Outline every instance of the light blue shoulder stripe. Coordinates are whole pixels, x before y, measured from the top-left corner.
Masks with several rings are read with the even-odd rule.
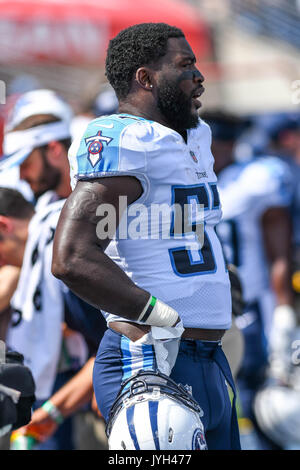
[[[91,121],[83,135],[76,155],[77,165],[77,177],[84,177],[95,174],[104,173],[110,173],[118,171],[119,167],[119,150],[122,133],[126,127],[133,124],[138,121],[145,119],[128,115],[111,115],[98,118]]]

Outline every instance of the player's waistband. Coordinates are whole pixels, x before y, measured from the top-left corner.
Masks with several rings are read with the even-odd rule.
[[[109,322],[109,327],[113,330],[128,337],[132,341],[136,341],[142,337],[145,334],[149,332],[151,327],[147,325],[142,325],[131,322],[117,321],[113,322]],[[204,341],[220,341],[227,330],[223,329],[213,329],[191,328],[185,328],[183,333],[182,338],[186,339],[190,339]]]

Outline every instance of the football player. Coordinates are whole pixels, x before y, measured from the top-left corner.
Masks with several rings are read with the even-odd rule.
[[[74,142],[69,152],[73,190],[61,214],[55,237],[53,265],[53,273],[85,300],[104,311],[109,327],[100,344],[94,368],[94,387],[99,409],[107,421],[115,420],[110,414],[122,383],[140,370],[169,374],[175,382],[192,387],[192,394],[204,412],[202,418],[208,449],[240,449],[235,406],[235,389],[229,366],[221,346],[222,337],[231,324],[231,304],[230,283],[221,245],[214,228],[222,216],[213,164],[210,129],[198,116],[204,78],[196,66],[196,58],[182,31],[163,23],[147,23],[133,26],[122,31],[110,42],[106,62],[106,75],[119,100],[119,113],[91,121],[82,138]],[[124,414],[133,449],[164,449],[168,439],[158,439],[164,405],[158,398],[164,391],[157,380],[157,399],[153,401],[141,394],[148,417],[147,423],[138,419],[133,405]],[[170,449],[195,449],[202,440],[200,424],[192,436],[187,432],[179,443],[172,440],[172,427],[163,427],[169,434]],[[159,205],[171,209],[169,218],[156,219],[152,213]],[[185,421],[188,410],[182,403],[176,419]],[[111,442],[111,448],[123,448],[120,428],[118,444]],[[232,407],[227,386],[234,390]],[[145,432],[154,437],[145,443]],[[186,217],[179,216],[187,209]],[[170,406],[167,415],[172,418]],[[130,390],[137,387],[135,381]]]
[[[287,377],[290,358],[291,334],[296,322],[291,285],[291,251],[292,233],[289,209],[291,202],[291,175],[286,164],[275,157],[267,156],[245,161],[235,161],[234,149],[238,138],[243,129],[243,121],[235,116],[220,112],[207,112],[201,116],[211,126],[213,137],[212,150],[215,156],[215,170],[218,175],[219,187],[223,213],[222,221],[217,228],[218,233],[221,238],[227,260],[236,266],[242,283],[245,306],[243,315],[236,320],[244,335],[245,343],[244,359],[238,375],[238,384],[243,416],[254,420],[252,405],[255,394],[265,381],[267,368],[272,377],[282,381]]]

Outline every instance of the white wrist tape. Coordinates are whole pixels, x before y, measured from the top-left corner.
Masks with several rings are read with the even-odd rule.
[[[137,320],[139,321],[152,326],[165,327],[170,327],[174,325],[177,321],[179,317],[178,313],[172,308],[163,302],[157,299],[152,295],[149,300],[141,314]]]

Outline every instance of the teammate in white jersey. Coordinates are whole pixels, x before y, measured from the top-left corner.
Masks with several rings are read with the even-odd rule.
[[[36,198],[34,223],[27,245],[27,265],[22,266],[22,260],[18,260],[17,266],[22,267],[21,278],[14,298],[14,306],[19,310],[24,310],[26,315],[30,317],[34,308],[35,290],[41,283],[44,287],[44,308],[42,316],[32,315],[34,321],[22,322],[16,326],[10,325],[9,335],[12,346],[24,354],[37,327],[34,320],[38,319],[50,322],[51,328],[46,328],[40,323],[41,332],[39,336],[40,341],[34,341],[35,349],[31,349],[35,356],[34,369],[38,384],[37,398],[42,401],[50,396],[49,391],[45,383],[52,384],[52,374],[57,364],[55,346],[59,345],[64,357],[68,354],[70,364],[59,364],[63,371],[57,374],[55,390],[61,387],[65,381],[70,379],[82,364],[76,363],[79,349],[86,351],[86,340],[89,346],[90,354],[94,354],[106,324],[93,308],[85,305],[85,315],[82,314],[82,301],[51,275],[52,244],[50,239],[43,245],[43,238],[54,233],[58,215],[66,196],[71,192],[67,151],[71,143],[70,124],[72,109],[54,91],[42,89],[26,93],[18,99],[7,121],[4,145],[5,156],[0,160],[0,174],[3,179],[13,171],[16,165],[20,165],[20,175],[30,186]],[[68,419],[51,440],[43,444],[44,449],[53,444],[61,448],[73,448],[73,443],[70,422]],[[42,427],[50,414],[44,409],[40,408],[33,416],[34,424]],[[71,329],[76,330],[61,342],[61,322],[67,323],[69,334]],[[61,393],[57,405],[63,411],[67,398]],[[0,264],[8,263],[7,259],[2,260],[4,243],[0,244]],[[46,331],[55,354],[43,339],[43,335]],[[9,298],[16,287],[16,282],[10,282]],[[58,329],[56,320],[58,311],[63,315]],[[69,344],[77,342],[77,352]],[[85,393],[85,384],[78,393]],[[31,255],[34,260],[39,262],[30,263]],[[19,307],[25,303],[24,309]],[[10,259],[9,264],[14,260]]]
[[[204,412],[203,421],[208,449],[240,448],[234,402],[231,408],[226,382],[234,389],[231,373],[220,343],[223,333],[231,326],[231,306],[230,283],[220,243],[214,228],[222,216],[210,148],[211,138],[210,128],[197,117],[204,79],[195,64],[195,56],[181,31],[168,25],[148,23],[134,26],[122,31],[110,42],[106,63],[106,74],[119,99],[119,113],[92,121],[80,141],[73,143],[69,153],[73,190],[62,212],[55,237],[53,273],[85,300],[105,311],[109,327],[100,345],[94,368],[94,385],[98,406],[107,421],[123,380],[141,369],[169,373],[176,382],[192,386],[193,393]],[[119,441],[120,448],[144,448],[161,449],[162,441],[156,438],[160,433],[158,407],[151,417],[153,434],[152,447],[143,447],[143,430],[137,416],[129,418],[130,444]],[[181,449],[202,448],[203,439],[199,428],[188,443],[182,435]],[[155,216],[157,205],[162,205],[171,214],[159,220]],[[182,334],[178,356],[176,348]]]
[[[283,381],[288,372],[288,363],[290,359],[290,345],[286,330],[294,328],[296,319],[293,304],[293,298],[290,284],[291,252],[291,227],[288,209],[291,203],[291,176],[287,166],[276,157],[262,157],[245,162],[234,162],[234,145],[241,129],[241,121],[233,116],[223,113],[204,113],[203,118],[211,125],[213,136],[212,148],[216,159],[215,169],[218,175],[219,189],[223,212],[223,218],[217,229],[223,244],[226,259],[237,267],[242,284],[245,304],[244,314],[237,318],[237,322],[244,334],[245,342],[244,360],[238,378],[238,382],[244,416],[254,419],[252,407],[254,394],[266,379],[266,368],[271,365],[272,376]]]

